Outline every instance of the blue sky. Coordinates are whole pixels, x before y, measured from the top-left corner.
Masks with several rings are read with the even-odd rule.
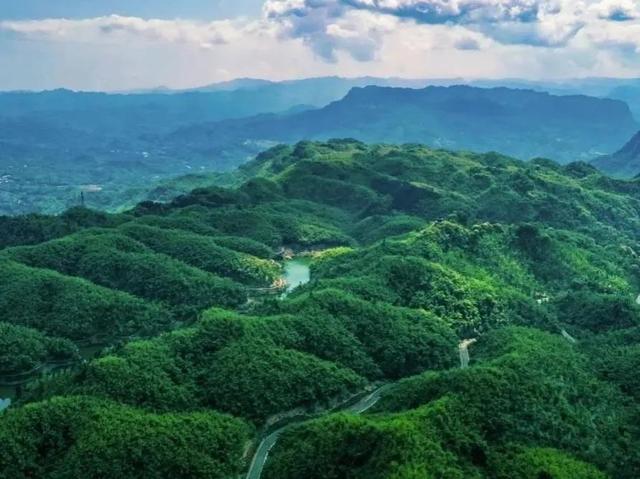
[[[160,18],[169,19],[178,18],[201,19],[221,19],[242,16],[260,16],[263,0],[174,0],[170,1],[154,0],[0,0],[0,19],[22,20],[27,19],[38,19],[62,17],[75,19],[102,16],[114,14],[147,18]]]
[[[598,76],[640,77],[640,0],[170,0],[0,0],[0,90],[66,88],[110,91],[164,86],[184,88],[242,77],[266,78],[276,80],[326,75],[359,76],[367,75],[418,78],[498,78],[557,79]]]

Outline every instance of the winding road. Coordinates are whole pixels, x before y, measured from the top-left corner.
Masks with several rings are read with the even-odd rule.
[[[271,449],[276,445],[280,435],[294,423],[290,423],[277,429],[262,439],[257,448],[246,476],[246,479],[260,479]],[[357,414],[363,413],[375,405],[380,399],[384,390],[392,386],[393,382],[379,387],[355,403],[342,409],[342,411]],[[478,340],[474,338],[465,340],[459,343],[458,347],[460,359],[460,368],[464,369],[468,367],[470,359],[468,348]]]
[[[253,457],[246,479],[260,479],[263,470],[268,458],[270,452],[277,442],[280,435],[294,423],[291,423],[276,430],[265,437],[260,443]],[[342,409],[342,411],[356,414],[360,414],[366,411],[375,405],[381,397],[383,391],[391,385],[387,384],[379,387],[369,394],[365,396],[356,403]]]
[[[281,433],[290,426],[288,425],[278,429],[264,438],[259,445],[254,455],[248,472],[246,476],[247,479],[260,479],[263,470],[267,460],[270,451],[276,443]]]
[[[574,338],[564,329],[561,330],[561,335],[569,342],[572,344],[574,344],[577,342],[575,338]]]

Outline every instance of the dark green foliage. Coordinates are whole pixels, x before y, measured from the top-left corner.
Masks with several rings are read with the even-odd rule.
[[[199,311],[213,305],[223,305],[234,306],[242,303],[245,297],[240,285],[229,280],[220,278],[163,255],[153,252],[140,243],[120,234],[115,234],[107,230],[97,231],[89,230],[81,233],[35,246],[14,248],[5,253],[12,258],[30,266],[54,269],[65,274],[83,277],[97,284],[113,289],[125,291],[145,299],[160,301],[172,306],[181,318],[189,318]]]
[[[495,466],[498,470],[496,478],[505,479],[528,479],[532,478],[575,479],[605,479],[607,476],[591,465],[578,460],[563,452],[548,448],[529,448],[512,455],[501,455],[495,458]]]
[[[108,355],[92,361],[80,374],[78,379],[82,386],[81,391],[88,392],[94,395],[113,398],[131,404],[161,410],[192,409],[196,404],[194,385],[185,374],[171,355],[171,350],[163,342],[141,341],[128,344],[118,356]]]
[[[499,154],[455,153],[418,146],[368,146],[350,139],[320,143],[306,142],[267,151],[237,173],[251,180],[233,191],[206,185],[167,204],[145,202],[128,214],[100,216],[77,209],[72,228],[57,218],[26,218],[4,238],[5,243],[40,243],[6,248],[0,256],[0,319],[39,330],[7,329],[6,363],[14,369],[67,354],[69,344],[55,338],[105,337],[111,345],[102,355],[67,373],[45,377],[26,390],[15,411],[15,418],[47,403],[27,404],[47,398],[84,395],[143,409],[151,422],[209,408],[239,416],[261,427],[266,420],[316,412],[322,418],[287,428],[270,455],[263,477],[379,479],[469,478],[486,479],[568,477],[636,479],[639,468],[638,349],[640,330],[636,297],[640,291],[640,189],[637,182],[611,181],[581,162],[563,167],[542,158],[525,164]],[[87,421],[65,406],[55,420],[66,430],[60,441],[68,453],[41,457],[39,449],[9,449],[25,456],[19,464],[35,464],[62,477],[75,477],[79,467],[97,474],[128,477],[141,456],[152,460],[136,470],[151,477],[239,476],[237,444],[201,455],[201,426],[179,421],[143,437],[96,411]],[[267,285],[281,273],[273,261],[290,249],[305,257],[311,268],[311,281],[285,296],[265,298],[244,285]],[[369,415],[326,414],[326,410],[376,384],[389,383]],[[76,424],[101,434],[110,423],[114,435],[90,445],[75,446]],[[458,369],[460,340],[473,339],[470,368]],[[30,422],[11,424],[11,438],[35,440]],[[164,307],[193,322],[173,329]],[[143,332],[156,336],[136,341],[110,338]],[[28,232],[40,223],[54,225],[39,236]],[[218,476],[208,466],[221,463]],[[166,435],[179,442],[166,447]]]
[[[171,317],[166,310],[156,305],[145,302],[128,294],[103,288],[81,279],[61,275],[53,271],[31,268],[0,257],[0,317],[10,323],[35,328],[49,335],[84,340],[93,338],[127,336],[133,334],[150,334],[166,326]]]
[[[220,311],[212,311],[190,329],[182,329],[150,341],[131,343],[116,354],[101,357],[88,365],[77,377],[75,390],[111,398],[130,404],[137,404],[158,410],[176,410],[206,405],[260,422],[270,415],[301,406],[313,407],[327,403],[337,397],[345,397],[359,390],[364,384],[364,379],[349,369],[319,359],[303,351],[281,347],[269,339],[264,327],[257,318],[252,321]]]
[[[204,389],[207,396],[206,401],[212,407],[256,420],[263,420],[271,414],[291,409],[291,406],[304,406],[327,405],[330,399],[344,398],[364,386],[364,380],[353,372],[297,351],[284,349],[265,342],[243,340],[224,348],[212,358],[211,366],[204,371]]]
[[[442,402],[427,410],[416,412],[413,417],[400,417],[360,418],[347,415],[335,415],[293,428],[285,434],[277,446],[265,470],[265,477],[282,479],[303,477],[317,479],[331,478],[376,479],[391,478],[414,479],[430,477],[442,477],[460,479],[474,476],[461,460],[445,450],[443,442],[438,436],[441,428],[451,429],[455,435],[455,428],[462,426],[461,422],[450,416],[448,425],[437,421],[437,415],[446,415],[451,405]]]
[[[111,216],[104,213],[83,208],[77,207],[68,210],[58,216],[47,216],[34,214],[13,217],[5,216],[0,216],[0,249],[8,246],[34,244],[39,243],[66,235],[86,227],[100,227],[116,225],[125,220],[125,217]]]
[[[369,216],[355,225],[352,235],[364,243],[371,243],[391,237],[408,233],[417,229],[424,227],[425,223],[421,218],[403,215],[394,215],[392,216]]]
[[[48,338],[37,330],[0,322],[0,376],[24,373],[31,371],[48,361],[73,361],[79,359],[78,348],[68,340],[57,338]]]
[[[360,419],[332,416],[291,429],[277,446],[266,477],[406,477],[539,477],[531,471],[546,472],[552,477],[606,477],[594,467],[577,459],[595,464],[619,477],[633,477],[640,460],[637,454],[628,454],[639,432],[630,425],[635,410],[618,397],[610,386],[594,378],[587,361],[564,339],[533,330],[505,328],[484,338],[471,352],[477,363],[475,367],[438,373],[432,372],[402,381],[388,392],[375,409],[386,414]],[[536,444],[545,444],[568,452],[532,448],[520,451]],[[368,445],[361,450],[357,446],[363,440]],[[499,450],[512,452],[495,457]],[[407,434],[404,442],[398,434]],[[318,471],[330,471],[327,476]]]
[[[346,333],[342,336],[351,335],[361,344],[361,348],[372,358],[386,377],[396,378],[427,369],[437,369],[450,366],[454,363],[455,336],[443,320],[427,312],[394,307],[384,303],[373,304],[337,290],[329,289],[314,292],[313,296],[302,297],[284,306],[283,311],[311,318],[318,317],[333,321],[337,320]]]
[[[630,297],[617,294],[599,294],[588,291],[579,291],[568,294],[558,301],[559,319],[568,324],[581,327],[597,333],[613,329],[625,329],[640,325],[640,309]]]
[[[268,286],[280,275],[280,268],[276,263],[267,261],[220,246],[216,240],[212,238],[182,231],[169,230],[133,224],[124,224],[119,230],[144,244],[156,252],[165,254],[205,271],[221,276],[230,278],[243,283],[253,285]]]
[[[596,341],[596,345],[591,345],[587,347],[587,351],[593,358],[595,368],[599,377],[618,386],[622,392],[630,396],[637,401],[640,397],[640,378],[637,372],[640,365],[640,344],[637,340],[628,345],[615,341],[615,337],[605,336],[602,341]]]
[[[159,216],[152,214],[146,214],[136,217],[136,224],[141,225],[146,225],[169,230],[182,230],[192,232],[197,234],[210,236],[220,233],[216,229],[196,219],[185,216]]]
[[[225,479],[239,474],[243,449],[250,431],[247,425],[236,419],[210,412],[157,415],[109,402],[86,397],[65,397],[28,405],[0,416],[0,477],[19,479],[33,477],[68,478],[102,478],[107,476],[128,479],[179,477],[190,478],[216,478]]]
[[[270,259],[274,256],[274,252],[271,248],[264,244],[245,237],[229,236],[214,236],[213,239],[216,243],[223,247],[251,255],[259,258]]]

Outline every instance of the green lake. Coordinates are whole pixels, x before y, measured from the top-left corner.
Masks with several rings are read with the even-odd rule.
[[[310,260],[305,258],[296,258],[285,262],[284,267],[284,277],[287,283],[286,293],[288,293],[299,286],[308,283],[310,280]]]

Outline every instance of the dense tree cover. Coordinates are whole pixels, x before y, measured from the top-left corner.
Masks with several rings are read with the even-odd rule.
[[[580,290],[568,294],[560,299],[558,306],[560,319],[571,325],[578,326],[596,332],[602,332],[613,329],[624,329],[640,325],[640,308],[630,296],[626,297],[612,293],[604,294],[591,291]]]
[[[426,314],[382,305],[378,308],[349,296],[341,298],[338,292],[326,291],[292,307],[299,312],[260,317],[247,317],[216,310],[206,313],[203,319],[191,328],[180,330],[150,341],[132,343],[115,355],[103,357],[91,363],[76,379],[81,390],[159,409],[175,409],[197,403],[213,405],[218,409],[253,419],[263,419],[268,415],[301,406],[315,406],[357,391],[364,383],[364,378],[397,377],[428,368],[438,368],[454,363],[455,337],[439,320]],[[334,316],[336,310],[341,312],[339,317]]]
[[[277,263],[234,251],[219,245],[215,238],[193,234],[184,231],[168,230],[133,224],[126,224],[121,227],[120,231],[148,246],[156,252],[165,254],[181,260],[200,269],[247,284],[253,284],[259,286],[271,285],[280,275],[280,268]]]
[[[306,352],[278,345],[260,326],[261,320],[211,311],[203,320],[192,327],[164,335],[154,340],[130,343],[115,354],[104,356],[92,362],[72,379],[74,385],[64,384],[68,390],[113,398],[125,403],[142,405],[157,410],[171,410],[188,409],[206,405],[260,422],[270,415],[297,407],[327,403],[337,397],[346,397],[362,388],[366,381],[350,369],[320,359]],[[49,388],[47,394],[57,393],[57,388]]]
[[[14,375],[31,371],[48,361],[73,361],[79,358],[78,349],[71,341],[59,338],[49,338],[37,330],[7,323],[0,322],[0,376],[7,375]]]
[[[280,305],[278,309],[282,312],[304,318],[305,322],[316,325],[326,322],[325,329],[342,338],[353,338],[360,347],[373,361],[386,378],[396,378],[427,369],[445,368],[454,364],[456,339],[450,327],[440,318],[426,311],[397,307],[384,303],[372,303],[335,289],[313,290],[312,295],[303,295],[290,302]],[[271,322],[273,328],[279,327],[283,331],[296,332],[307,348],[314,348],[317,355],[324,356],[338,362],[342,362],[341,358],[328,356],[330,349],[340,343],[332,337],[330,344],[322,344],[313,332],[302,328],[309,327],[299,318],[295,323]],[[366,376],[376,378],[372,371]],[[347,357],[355,357],[351,352]],[[361,369],[351,366],[355,370]]]
[[[241,287],[236,283],[189,266],[168,256],[153,252],[142,244],[123,235],[106,230],[87,230],[64,238],[33,246],[6,249],[5,254],[15,260],[33,267],[53,269],[64,274],[82,277],[104,287],[127,292],[146,299],[160,301],[172,307],[180,318],[188,318],[210,305],[234,306],[243,303],[245,296]]]
[[[609,329],[616,321],[621,328],[637,324],[637,305],[631,304],[637,281],[634,271],[638,262],[622,249],[603,248],[585,235],[554,230],[540,230],[528,225],[513,227],[494,224],[481,224],[468,227],[449,221],[440,221],[404,236],[389,239],[367,248],[329,250],[318,256],[312,267],[314,275],[320,285],[345,289],[365,299],[383,301],[414,308],[424,308],[437,313],[463,334],[470,334],[508,322],[517,322],[545,328],[576,327],[588,329],[601,315],[611,319],[599,321],[602,329]],[[544,254],[540,257],[531,254],[530,246],[522,246],[519,239],[523,229],[538,231],[537,235],[545,235]],[[573,297],[578,305],[572,309]]]
[[[608,179],[586,164],[559,165],[544,159],[525,164],[497,154],[455,153],[416,146],[367,146],[349,139],[278,147],[263,154],[238,173],[252,179],[233,191],[209,185],[165,204],[145,202],[126,214],[105,216],[109,221],[27,242],[40,244],[7,248],[1,253],[0,265],[10,276],[0,276],[0,317],[10,323],[34,328],[49,335],[72,338],[130,324],[133,309],[114,307],[101,317],[81,301],[79,309],[41,307],[50,290],[62,305],[77,304],[62,289],[81,298],[124,298],[145,308],[145,323],[169,330],[167,308],[194,322],[149,338],[118,344],[76,370],[42,380],[24,393],[22,404],[64,396],[101,398],[164,415],[206,410],[228,413],[261,426],[265,420],[295,412],[322,412],[374,384],[391,383],[373,412],[360,417],[344,413],[291,427],[279,440],[267,464],[266,477],[405,478],[608,477],[633,478],[640,465],[635,445],[640,440],[637,373],[640,338],[639,307],[634,301],[640,291],[640,248],[638,244],[640,201],[638,183]],[[272,261],[282,247],[307,252],[311,263],[311,281],[283,298],[245,299],[245,286],[267,282],[277,274]],[[458,369],[458,342],[477,337],[471,349],[471,368]],[[144,440],[133,449],[144,451]]]
[[[606,479],[606,475],[590,464],[580,461],[563,452],[549,448],[527,448],[521,451],[511,453],[507,456],[498,456],[493,460],[496,468],[496,477],[507,479],[521,479],[550,477],[556,479]]]
[[[108,397],[134,405],[141,405],[157,410],[177,410],[205,405],[259,422],[271,415],[299,407],[314,408],[327,405],[361,390],[367,380],[392,379],[425,370],[446,367],[455,363],[456,340],[451,330],[438,318],[427,313],[383,304],[374,305],[332,289],[300,298],[275,315],[247,316],[216,309],[206,312],[198,323],[151,340],[132,342],[121,349],[93,361],[62,386],[63,390]],[[41,395],[61,393],[57,385],[45,385]]]
[[[595,378],[588,358],[563,338],[535,330],[510,327],[486,335],[475,348],[476,365],[471,368],[428,373],[404,380],[387,392],[375,409],[380,414],[358,419],[337,415],[291,428],[274,452],[265,477],[403,477],[606,477],[592,464],[616,477],[635,477],[640,461],[635,446],[640,433],[634,422],[640,412],[636,405],[617,395],[612,386]],[[559,452],[536,449],[536,445],[557,448]]]
[[[578,171],[575,164],[560,166],[548,160],[534,160],[526,164],[498,154],[453,153],[443,150],[433,150],[417,145],[398,146],[386,145],[368,147],[356,142],[335,141],[327,143],[307,143],[305,149],[299,147],[279,150],[256,159],[255,163],[247,166],[260,175],[271,177],[275,175],[285,191],[302,176],[307,179],[306,188],[295,189],[290,196],[306,199],[308,194],[323,204],[337,204],[330,189],[323,195],[315,196],[313,183],[327,179],[344,181],[364,187],[370,192],[372,200],[363,210],[362,215],[406,213],[428,219],[435,219],[452,216],[468,222],[490,221],[511,223],[536,221],[564,229],[588,230],[592,235],[613,233],[612,227],[637,235],[640,224],[637,218],[640,183],[610,179],[598,173],[594,168],[587,166]]]
[[[612,331],[587,338],[584,345],[585,350],[593,359],[596,372],[600,378],[618,386],[623,393],[630,396],[636,400],[640,397],[640,381],[637,373],[640,356],[639,352],[640,336],[640,326],[627,329],[616,329]]]
[[[243,449],[251,431],[247,425],[239,420],[211,412],[203,412],[159,415],[93,398],[69,396],[28,405],[20,409],[8,411],[0,417],[0,476],[17,479],[35,477],[66,478],[103,478],[108,476],[131,479],[179,477],[190,478],[228,478],[239,474]]]
[[[66,235],[83,228],[94,227],[114,226],[121,222],[126,220],[126,215],[118,216],[110,215],[100,212],[79,207],[74,207],[57,216],[48,216],[36,214],[21,216],[0,216],[0,249],[8,246],[34,244],[39,243]]]
[[[135,334],[147,335],[166,327],[171,320],[171,315],[162,307],[139,299],[123,292],[107,289],[78,278],[65,276],[53,271],[29,267],[0,256],[0,318],[9,323],[34,328],[49,335],[63,337],[75,340],[85,340],[95,338],[110,338]]]

